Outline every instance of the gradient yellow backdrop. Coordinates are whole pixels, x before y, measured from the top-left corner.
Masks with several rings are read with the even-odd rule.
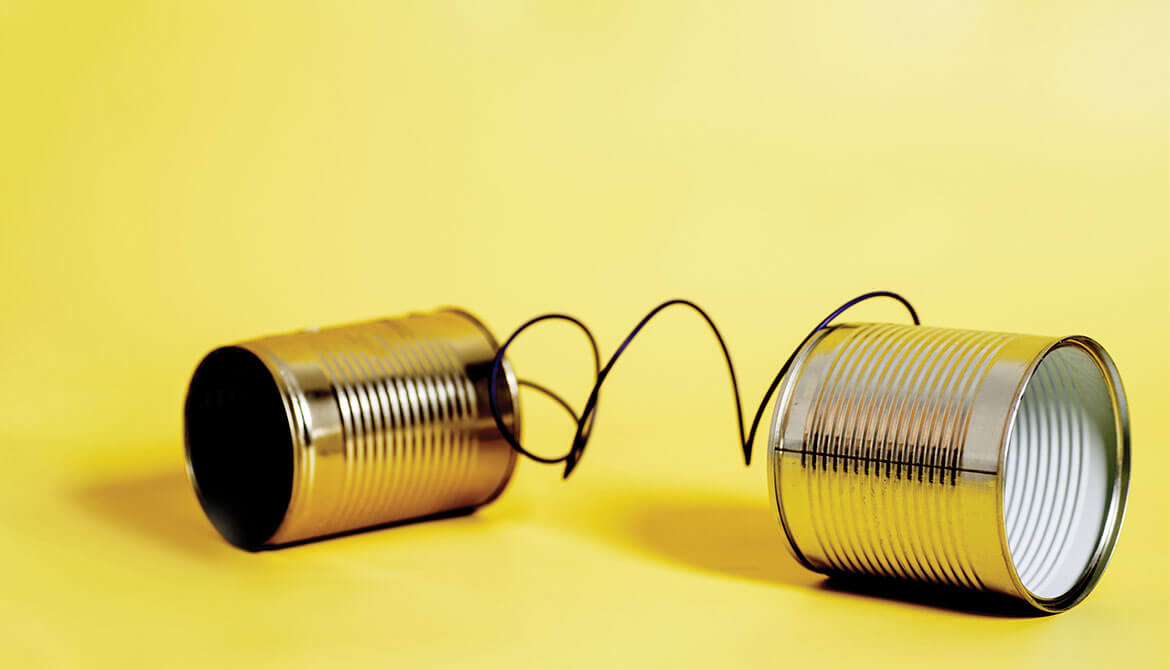
[[[0,666],[11,667],[788,667],[825,666],[1166,667],[1170,629],[1170,456],[1170,142],[1170,15],[1165,2],[426,2],[10,2],[0,2]],[[594,324],[608,352],[643,312],[665,297],[688,297],[707,307],[724,329],[752,402],[803,332],[840,300],[873,287],[904,291],[931,325],[1098,337],[1118,360],[1132,406],[1134,466],[1129,515],[1112,566],[1087,602],[1059,617],[1011,619],[921,598],[908,601],[833,588],[789,559],[771,516],[763,467],[739,464],[730,398],[717,350],[698,320],[683,312],[663,315],[616,370],[589,455],[568,484],[555,471],[524,462],[503,499],[469,518],[392,529],[255,555],[229,548],[203,519],[181,471],[180,406],[189,372],[213,345],[276,331],[457,304],[476,312],[502,334],[537,312],[564,309]],[[589,359],[574,334],[551,327],[516,349],[518,371],[582,396]],[[525,397],[529,436],[548,453],[563,450],[571,427],[552,405]],[[858,319],[903,319],[891,303],[863,307]]]

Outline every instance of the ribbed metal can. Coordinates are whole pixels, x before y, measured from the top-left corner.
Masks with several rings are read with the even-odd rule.
[[[473,509],[496,498],[510,481],[517,455],[499,434],[488,408],[492,362],[497,349],[496,339],[473,315],[450,309],[328,328],[264,337],[213,350],[197,365],[186,396],[184,424],[187,470],[202,506],[215,528],[231,543],[251,550],[401,521]],[[520,426],[518,388],[507,362],[496,393],[505,423],[518,435]]]
[[[796,559],[811,570],[931,582],[1007,594],[1046,612],[1063,611],[1085,598],[1099,579],[1114,548],[1123,519],[1130,469],[1128,416],[1125,395],[1115,365],[1100,345],[1085,336],[1047,337],[887,324],[844,324],[821,330],[802,347],[780,388],[769,440],[769,482],[782,530]]]

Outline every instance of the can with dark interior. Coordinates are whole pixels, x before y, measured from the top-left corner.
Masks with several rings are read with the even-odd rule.
[[[452,309],[265,337],[215,349],[202,360],[191,379],[185,405],[185,441],[188,472],[207,517],[227,541],[246,549],[258,549],[395,522],[473,509],[494,500],[510,482],[517,456],[498,432],[489,409],[489,379],[498,343],[482,323],[466,312]],[[505,424],[517,435],[520,428],[517,383],[507,362],[496,390]]]

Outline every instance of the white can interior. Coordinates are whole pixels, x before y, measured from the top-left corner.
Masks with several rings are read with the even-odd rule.
[[[1012,563],[1024,587],[1039,599],[1051,599],[1068,594],[1091,567],[1106,528],[1117,467],[1117,423],[1107,381],[1095,361],[1079,347],[1065,344],[1050,351],[1041,361],[1025,389],[1008,444],[1004,467],[1003,512],[1008,546]]]

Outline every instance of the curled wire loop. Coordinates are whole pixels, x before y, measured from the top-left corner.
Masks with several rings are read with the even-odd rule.
[[[798,353],[817,332],[827,327],[844,312],[861,302],[881,297],[894,299],[906,308],[914,324],[920,325],[919,318],[913,306],[899,294],[889,291],[872,291],[853,298],[834,310],[810,331],[788,357],[773,378],[757,408],[749,428],[746,432],[742,401],[734,365],[724,339],[711,317],[695,303],[684,299],[671,299],[655,307],[638,322],[602,368],[596,339],[591,331],[583,322],[567,314],[553,313],[538,316],[524,323],[510,335],[496,353],[492,367],[489,405],[497,429],[512,448],[533,461],[548,464],[565,463],[563,477],[568,478],[580,461],[590,438],[597,414],[600,390],[619,359],[642,329],[659,313],[675,305],[686,307],[697,313],[709,327],[720,348],[727,366],[735,403],[738,428],[738,438],[745,464],[750,466],[753,442],[766,406]],[[594,372],[594,382],[583,409],[579,414],[560,396],[543,385],[524,379],[518,383],[547,396],[563,408],[574,421],[576,429],[569,449],[560,457],[544,457],[529,451],[503,421],[497,396],[500,391],[498,381],[502,371],[502,363],[510,347],[523,332],[537,324],[553,320],[569,322],[582,332],[589,342],[592,352]]]

